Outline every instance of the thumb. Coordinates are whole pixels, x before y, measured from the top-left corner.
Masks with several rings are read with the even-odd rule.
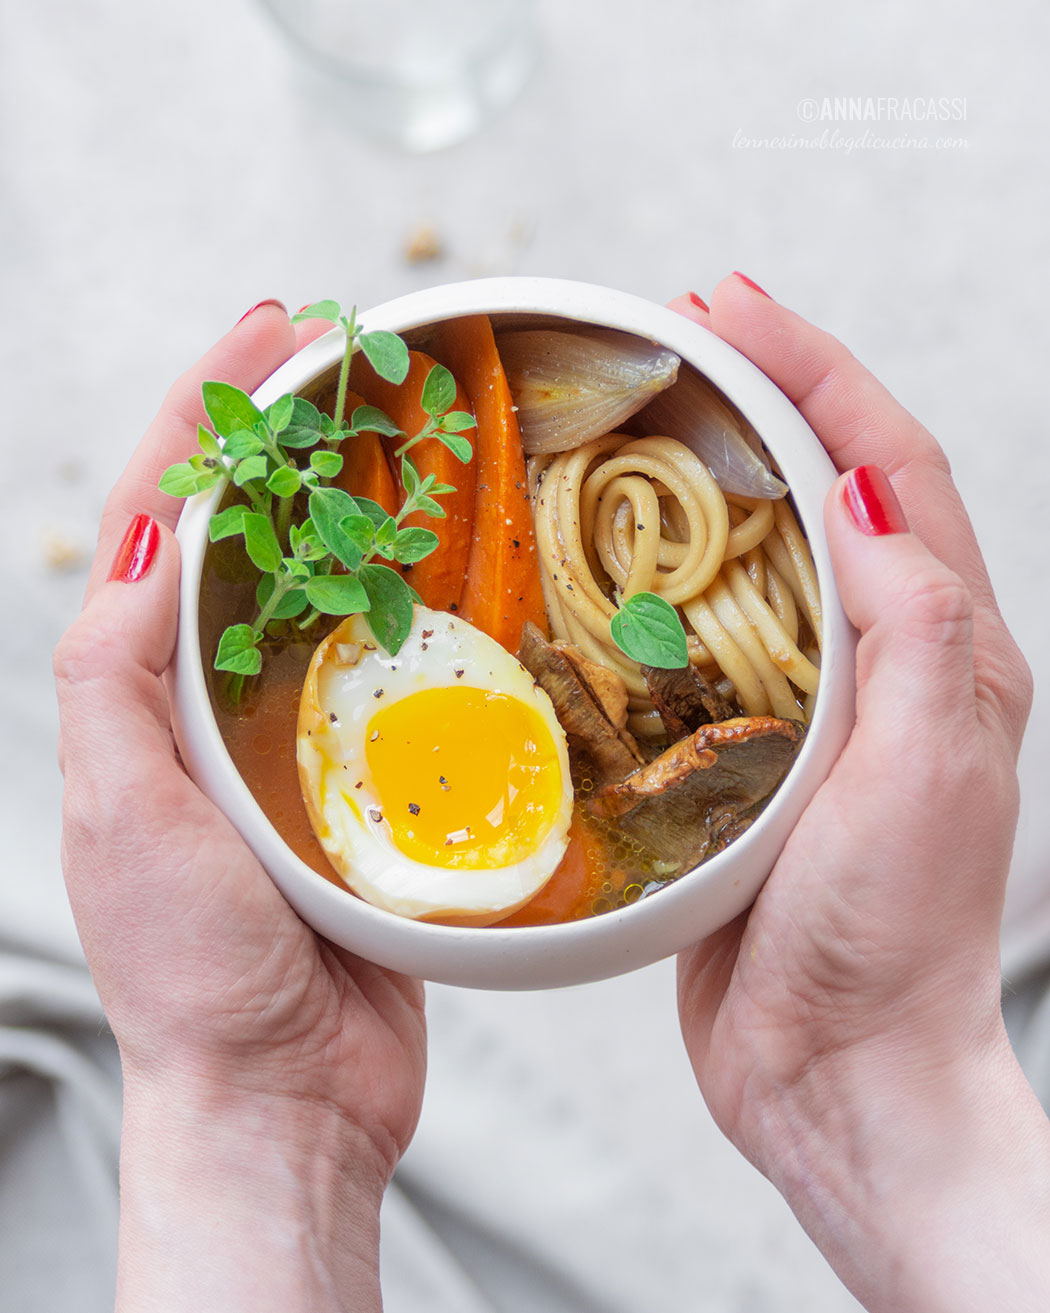
[[[128,527],[106,580],[60,642],[53,657],[61,724],[60,763],[66,779],[66,829],[98,831],[122,815],[126,818],[118,828],[126,833],[149,800],[142,795],[153,766],[171,767],[174,757],[167,695],[162,678],[172,656],[177,628],[179,553],[173,534],[147,515],[137,515]]]
[[[850,471],[838,480],[828,497],[825,518],[836,578],[845,611],[862,636],[858,649],[858,720],[870,730],[872,720],[897,737],[898,752],[919,733],[947,736],[944,746],[958,734],[972,736],[976,726],[973,596],[961,577],[937,558],[909,528],[888,477],[877,467],[869,464]]]

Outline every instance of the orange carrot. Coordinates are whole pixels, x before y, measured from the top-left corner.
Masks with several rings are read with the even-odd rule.
[[[375,433],[361,433],[344,441],[340,448],[345,463],[333,483],[353,495],[370,498],[390,514],[395,514],[399,505],[394,481],[380,437]],[[365,404],[361,396],[348,391],[344,413],[349,420],[356,407]]]
[[[402,525],[427,528],[437,532],[441,541],[433,553],[415,564],[400,567],[425,604],[440,611],[458,611],[468,561],[475,514],[476,459],[464,465],[438,439],[426,439],[413,448],[410,454],[422,478],[434,473],[437,482],[453,486],[457,490],[438,499],[448,518],[438,521],[422,512],[406,517]],[[428,418],[420,403],[424,382],[435,361],[421,352],[409,352],[409,372],[402,385],[391,384],[377,375],[362,353],[355,356],[351,368],[351,381],[368,404],[381,408],[410,438],[420,431]],[[458,385],[452,409],[470,412],[470,401]],[[405,439],[384,439],[384,445],[389,459]],[[472,429],[463,435],[473,443],[476,435]]]
[[[438,358],[460,380],[472,399],[478,425],[475,446],[477,490],[473,540],[460,602],[460,614],[512,652],[518,651],[522,627],[529,619],[548,632],[518,423],[488,316],[476,315],[439,325],[434,348]]]

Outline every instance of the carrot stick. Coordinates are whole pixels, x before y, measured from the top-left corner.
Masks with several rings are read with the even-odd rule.
[[[453,486],[457,490],[438,499],[448,518],[440,521],[421,512],[406,517],[402,525],[428,528],[438,533],[440,541],[434,552],[415,564],[399,567],[428,607],[443,611],[458,611],[470,549],[475,512],[476,459],[463,465],[440,440],[427,438],[412,449],[411,456],[422,478],[434,473],[437,482]],[[420,403],[424,382],[435,361],[423,353],[411,351],[408,376],[401,385],[392,384],[378,376],[362,353],[355,356],[351,368],[351,382],[368,404],[381,408],[410,438],[420,431],[428,418]],[[470,401],[459,386],[452,409],[470,412]],[[404,439],[387,439],[383,442],[389,461]],[[473,442],[476,434],[470,430],[463,435]],[[405,491],[397,489],[403,503]]]
[[[476,441],[477,491],[473,539],[460,604],[460,614],[512,652],[518,651],[522,627],[530,619],[546,634],[547,626],[519,429],[511,397],[488,317],[480,314],[445,323],[438,328],[434,348],[438,358],[462,383],[472,399],[478,425]]]
[[[361,433],[344,441],[340,448],[345,463],[333,483],[352,495],[370,498],[390,514],[395,514],[398,507],[398,500],[393,476],[379,435],[375,433]],[[344,412],[347,418],[351,417],[355,408],[366,403],[356,393],[348,392]]]

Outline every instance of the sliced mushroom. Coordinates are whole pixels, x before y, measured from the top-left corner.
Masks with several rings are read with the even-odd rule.
[[[558,719],[567,734],[574,785],[579,792],[585,780],[596,786],[618,783],[644,763],[644,759],[632,735],[625,729],[614,724],[598,696],[573,660],[562,650],[548,642],[536,626],[526,623],[518,658],[551,699]]]
[[[670,740],[675,741],[693,733],[703,725],[730,719],[735,712],[727,699],[692,664],[681,668],[666,669],[644,666],[642,670],[651,699],[660,716]]]
[[[642,844],[675,870],[687,871],[722,848],[751,824],[783,779],[796,756],[806,730],[801,723],[768,717],[741,718],[703,726],[618,783],[605,785],[586,802],[589,812],[612,821],[616,827]]]

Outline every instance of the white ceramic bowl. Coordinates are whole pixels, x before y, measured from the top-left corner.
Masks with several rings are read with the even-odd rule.
[[[786,397],[750,362],[711,333],[663,307],[617,291],[569,281],[522,277],[481,280],[428,289],[384,304],[362,316],[364,327],[404,333],[441,320],[482,312],[497,316],[535,315],[624,330],[664,344],[708,377],[747,417],[778,462],[810,542],[822,592],[824,623],[821,683],[813,720],[796,763],[758,820],[722,852],[652,897],[596,917],[555,926],[466,928],[410,921],[373,907],[316,873],[290,852],[249,792],[224,747],[209,702],[195,624],[208,523],[222,490],[201,494],[186,504],[177,530],[183,556],[173,715],[179,750],[192,777],[231,819],[299,916],[328,939],[374,962],[414,976],[455,985],[493,989],[547,988],[592,981],[636,969],[679,951],[728,922],[752,903],[801,813],[830,770],[853,726],[855,636],[841,609],[832,575],[823,526],[823,501],[836,473],[818,440]],[[302,388],[335,365],[343,352],[342,330],[335,330],[307,346],[266,381],[254,395],[260,407]]]

